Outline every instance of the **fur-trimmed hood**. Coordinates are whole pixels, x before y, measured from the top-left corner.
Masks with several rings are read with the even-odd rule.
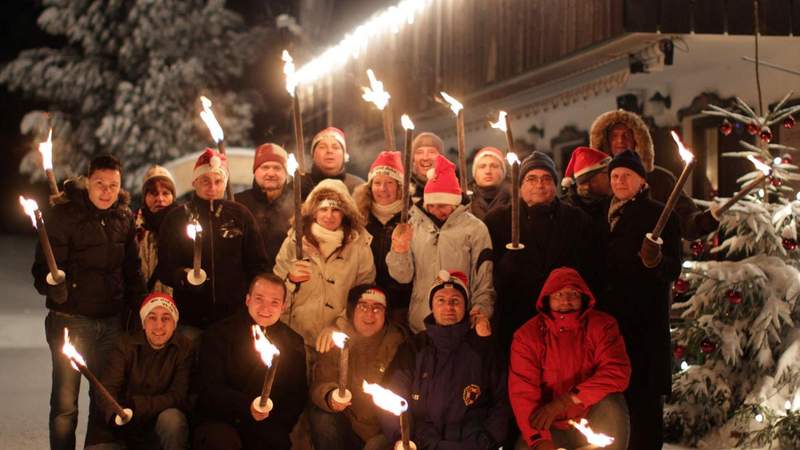
[[[654,171],[654,145],[648,127],[641,118],[637,114],[620,109],[604,113],[597,117],[593,123],[590,130],[590,147],[600,150],[610,155],[611,153],[607,137],[607,132],[609,128],[616,124],[620,123],[625,125],[633,131],[636,147],[635,151],[640,157],[647,173]]]
[[[301,212],[304,217],[308,217],[313,216],[318,204],[325,199],[329,199],[336,200],[339,204],[344,215],[349,218],[354,231],[362,232],[364,229],[366,221],[344,183],[338,180],[330,179],[325,179],[315,186],[306,199],[302,206]]]

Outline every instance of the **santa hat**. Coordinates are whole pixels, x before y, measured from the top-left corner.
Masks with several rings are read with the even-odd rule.
[[[607,167],[611,160],[610,156],[598,150],[588,147],[581,147],[575,149],[572,154],[565,172],[565,177],[561,180],[561,185],[566,188],[578,182],[588,179],[595,173],[602,170]]]
[[[259,146],[256,150],[253,163],[253,173],[259,167],[266,162],[278,162],[286,171],[286,166],[288,155],[285,149],[278,145],[273,143],[266,143]]]
[[[453,288],[461,292],[464,298],[466,308],[469,308],[469,299],[468,278],[463,272],[452,270],[440,270],[437,275],[429,291],[429,305],[432,309],[432,301],[435,293],[440,290],[446,288]]]
[[[401,153],[397,151],[381,151],[370,167],[367,180],[371,182],[375,175],[385,175],[390,177],[398,182],[398,185],[402,185],[404,170],[401,160]]]
[[[210,148],[206,148],[202,154],[198,158],[195,164],[193,174],[193,181],[201,176],[212,172],[217,173],[223,177],[227,182],[228,174],[228,165],[226,156]]]
[[[423,200],[424,205],[435,204],[444,204],[457,205],[461,203],[462,199],[462,193],[458,179],[456,176],[455,165],[442,155],[437,155],[435,163],[435,168],[429,171],[428,180],[425,186]]]
[[[499,162],[502,172],[503,179],[506,175],[506,161],[502,151],[496,148],[492,147],[485,147],[480,149],[473,160],[472,171],[473,179],[475,178],[477,169],[477,164],[480,159],[484,157],[490,157],[494,158]]]
[[[144,300],[140,308],[140,318],[143,324],[148,314],[157,307],[163,307],[168,311],[176,323],[179,321],[179,314],[178,309],[172,297],[168,294],[156,291],[147,296]]]
[[[345,135],[343,131],[337,128],[333,127],[329,127],[322,130],[316,134],[312,140],[311,149],[312,156],[317,145],[322,139],[327,138],[331,138],[338,142],[342,148],[344,153],[344,160],[346,163],[349,159],[349,155],[347,152],[346,146]]]
[[[175,181],[171,173],[165,168],[159,165],[152,165],[144,175],[142,189],[145,194],[152,184],[158,181],[162,181],[171,192],[174,197],[176,194]]]

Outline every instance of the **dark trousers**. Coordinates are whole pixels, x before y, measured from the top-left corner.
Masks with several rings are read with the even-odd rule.
[[[661,450],[664,443],[664,423],[663,419],[664,401],[664,396],[653,392],[653,388],[644,388],[636,386],[630,386],[625,395],[630,413],[631,434],[628,449],[633,450]]]
[[[387,439],[381,434],[372,437],[366,443],[354,432],[348,419],[343,413],[330,413],[321,409],[314,405],[310,405],[307,409],[311,432],[311,438],[315,450],[387,450],[392,447]]]
[[[193,450],[291,450],[291,441],[289,435],[292,430],[284,430],[277,426],[271,426],[268,418],[260,422],[254,422],[248,419],[246,423],[235,426],[221,421],[207,421],[202,423],[194,430],[193,445]]]

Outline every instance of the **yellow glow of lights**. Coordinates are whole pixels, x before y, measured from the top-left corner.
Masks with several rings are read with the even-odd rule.
[[[38,228],[36,220],[35,211],[38,210],[38,205],[36,201],[32,199],[27,199],[23,196],[19,196],[19,201],[25,213],[30,218],[34,228]]]
[[[203,106],[203,110],[200,114],[201,118],[208,128],[215,143],[218,143],[224,140],[224,133],[211,108],[213,104],[207,97],[201,95],[200,99]]]
[[[457,116],[459,112],[462,108],[463,110],[463,105],[456,99],[445,92],[441,90],[440,94],[442,97],[450,106],[451,111]]]
[[[268,340],[258,325],[252,325],[252,332],[254,339],[254,344],[256,349],[259,353],[263,362],[267,367],[271,367],[274,356],[276,356],[280,353],[277,347]]]
[[[364,380],[362,384],[365,393],[370,394],[373,398],[374,403],[379,407],[395,415],[399,416],[408,409],[408,402],[404,399],[393,392],[377,384],[371,384]]]
[[[507,131],[505,119],[507,115],[508,114],[504,111],[500,111],[498,115],[498,119],[497,122],[491,122],[490,120],[490,126],[495,129],[505,132]]]
[[[375,77],[374,73],[371,69],[367,69],[367,74],[370,81],[370,87],[362,87],[363,92],[362,97],[365,101],[372,103],[381,111],[385,108],[389,101],[390,97],[389,93],[384,90],[382,82]]]
[[[43,142],[39,144],[38,149],[42,156],[42,164],[44,170],[53,170],[52,151],[52,128],[50,128],[48,136],[47,141]]]

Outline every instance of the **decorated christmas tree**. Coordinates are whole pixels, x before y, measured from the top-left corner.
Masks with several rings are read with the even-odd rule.
[[[38,19],[39,26],[49,34],[62,37],[67,44],[62,48],[41,48],[24,51],[0,71],[0,82],[48,105],[48,111],[33,111],[22,119],[21,132],[34,134],[30,153],[23,159],[20,170],[38,179],[44,176],[35,144],[46,139],[49,127],[53,127],[54,167],[59,179],[82,171],[91,157],[107,152],[121,157],[127,173],[134,174],[152,164],[166,161],[209,144],[211,139],[198,115],[200,94],[204,94],[214,101],[214,110],[225,131],[226,141],[233,145],[249,144],[248,134],[252,124],[252,107],[246,96],[229,89],[260,49],[267,30],[257,27],[248,30],[240,16],[226,9],[222,0],[113,1],[103,0],[44,0],[45,8]],[[138,180],[138,175],[126,179],[128,185]]]

